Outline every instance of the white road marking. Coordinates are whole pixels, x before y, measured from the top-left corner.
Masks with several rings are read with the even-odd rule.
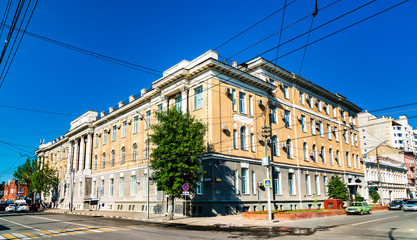
[[[417,212],[413,213],[404,214],[404,216],[413,215],[411,214],[416,214]]]
[[[32,229],[38,231],[40,231],[40,229],[38,229],[25,225],[9,220],[2,218],[0,218],[0,220],[1,220],[15,224],[26,228]]]
[[[19,238],[20,239],[31,239],[31,238],[25,235],[18,233],[11,233],[12,235]]]
[[[391,217],[381,218],[378,219],[366,221],[354,224],[350,225],[352,226],[355,226],[368,223],[372,222],[379,221],[387,219],[399,217],[400,216],[395,216]]]
[[[66,236],[70,234],[59,232],[60,231],[50,230],[46,230],[49,232],[59,235]]]
[[[6,238],[0,235],[0,239],[6,239]]]
[[[51,221],[70,224],[86,227],[90,227],[92,225],[88,225],[76,223],[70,222],[66,222],[59,220],[47,218],[37,216],[33,216],[27,215],[34,218],[37,218]]]

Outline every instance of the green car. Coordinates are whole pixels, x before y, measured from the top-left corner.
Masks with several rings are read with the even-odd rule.
[[[347,215],[352,214],[358,214],[362,215],[365,213],[372,214],[372,207],[368,205],[368,203],[364,201],[365,202],[352,202],[350,207],[346,208],[346,211]]]

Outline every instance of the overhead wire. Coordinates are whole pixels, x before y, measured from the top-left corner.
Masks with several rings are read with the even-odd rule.
[[[312,27],[314,22],[314,20],[318,13],[318,5],[317,1],[319,0],[316,0],[315,3],[315,7],[313,13],[311,14],[312,16],[311,22],[307,37],[306,41],[306,45],[304,49],[304,51],[301,62],[299,72],[298,76],[299,75],[301,75],[303,65],[307,49],[307,45],[309,41]],[[276,60],[274,61],[277,61],[278,56],[276,56]]]

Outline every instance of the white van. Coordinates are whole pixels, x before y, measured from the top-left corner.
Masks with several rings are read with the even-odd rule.
[[[26,200],[17,200],[16,199],[15,204],[26,204]]]

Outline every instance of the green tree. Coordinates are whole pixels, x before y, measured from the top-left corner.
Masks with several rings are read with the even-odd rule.
[[[364,201],[364,198],[359,194],[361,193],[356,193],[354,200],[356,202],[360,202]]]
[[[25,163],[24,163],[17,168],[13,175],[16,180],[23,184],[25,184],[28,189],[28,195],[31,196],[33,192],[32,183],[32,176],[36,170],[35,168],[36,166],[36,161],[35,159],[31,160],[27,158]]]
[[[328,194],[330,199],[341,199],[347,201],[349,198],[349,191],[347,186],[338,176],[334,175],[333,175],[328,184]]]
[[[150,164],[153,171],[152,179],[156,182],[158,187],[162,189],[168,196],[168,218],[173,220],[173,199],[181,197],[182,192],[182,186],[185,182],[189,184],[191,192],[195,192],[197,184],[201,179],[203,175],[202,163],[200,157],[205,151],[204,137],[206,130],[205,125],[193,117],[188,113],[183,114],[182,112],[173,107],[165,111],[160,111],[154,112],[157,118],[159,123],[150,126],[154,133],[150,135],[150,141],[155,147],[152,152]]]
[[[375,203],[377,203],[380,198],[380,196],[378,192],[377,191],[373,191],[370,193],[370,197],[375,205]]]
[[[35,193],[39,194],[41,201],[42,192],[45,196],[49,196],[49,195],[53,189],[54,191],[58,186],[59,182],[59,178],[57,176],[57,171],[49,166],[46,162],[41,164],[37,162],[35,162],[35,171],[31,177],[32,184],[32,188]]]

